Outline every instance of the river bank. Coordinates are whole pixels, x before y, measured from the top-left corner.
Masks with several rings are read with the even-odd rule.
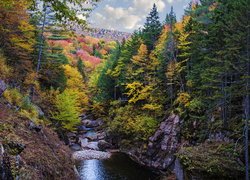
[[[83,162],[96,159],[98,162],[91,161],[99,166],[103,167],[103,162],[109,161],[116,152],[122,153],[127,155],[127,157],[141,167],[145,168],[151,172],[155,172],[162,178],[183,180],[181,179],[200,179],[215,178],[228,179],[228,177],[236,178],[242,176],[242,171],[239,162],[229,153],[232,143],[224,134],[211,134],[208,140],[201,144],[193,145],[181,140],[180,131],[181,121],[179,116],[172,114],[163,121],[161,123],[153,135],[149,139],[147,143],[143,142],[127,141],[117,136],[105,133],[105,127],[102,120],[92,120],[83,118],[80,128],[80,134],[75,135],[79,148],[73,155],[74,160]],[[218,167],[218,171],[213,170],[213,174],[209,172],[209,169]],[[198,153],[201,152],[207,154],[207,156],[202,156]],[[73,142],[70,147],[74,147],[76,146]],[[220,160],[214,164],[214,159]],[[221,152],[219,157],[216,152]]]

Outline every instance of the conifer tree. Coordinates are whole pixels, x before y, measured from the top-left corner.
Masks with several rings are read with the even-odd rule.
[[[159,19],[159,16],[156,5],[154,3],[153,7],[146,20],[146,22],[144,26],[142,31],[143,33],[143,40],[147,47],[149,52],[151,52],[152,51],[159,36],[161,32],[162,26]]]

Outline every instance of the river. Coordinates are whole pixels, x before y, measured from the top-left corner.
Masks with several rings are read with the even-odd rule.
[[[111,157],[109,159],[103,160],[99,160],[95,159],[79,161],[76,165],[81,180],[158,180],[157,175],[150,170],[143,167],[131,160],[129,156],[123,153],[113,153]],[[87,131],[86,132],[82,134],[83,138],[87,138],[92,140],[87,140],[88,142],[88,149],[90,144],[92,149],[93,148],[99,148],[97,147],[98,141],[97,134],[95,128],[89,128],[83,127]],[[86,142],[86,139],[83,141]]]
[[[104,160],[87,160],[79,162],[77,165],[81,180],[153,180],[158,179],[156,174],[149,170],[143,167],[142,167],[130,159],[127,155],[120,153],[114,153],[111,157],[110,159]]]

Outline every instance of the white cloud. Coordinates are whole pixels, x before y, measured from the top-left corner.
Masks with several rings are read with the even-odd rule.
[[[170,8],[169,4],[183,4],[183,2],[188,0],[118,0],[105,0],[106,2],[103,1],[102,6],[97,8],[97,11],[94,11],[91,16],[92,24],[99,27],[111,29],[117,29],[125,31],[131,31],[138,28],[144,26],[141,24],[144,24],[146,17],[152,8],[154,3],[155,3],[160,14],[161,14],[163,18],[167,12]]]
[[[133,4],[136,9],[136,10],[141,11],[142,9],[145,13],[145,11],[147,12],[152,8],[154,3],[155,3],[160,13],[161,12],[164,10],[164,9],[166,5],[164,1],[162,0],[152,0],[146,1],[148,0],[144,1],[146,0],[133,0]]]
[[[135,13],[135,9],[132,7],[127,8],[117,7],[113,7],[110,5],[106,5],[101,13],[97,13],[93,16],[96,21],[98,21],[98,24],[102,26],[100,27],[107,28],[116,29],[117,26],[122,26],[124,29],[131,30],[135,28],[136,28],[138,22],[142,21],[141,20],[140,16],[136,15]]]

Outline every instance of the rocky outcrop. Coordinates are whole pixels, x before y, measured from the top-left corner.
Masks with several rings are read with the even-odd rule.
[[[175,155],[174,155],[177,151],[180,145],[180,140],[179,136],[180,130],[180,119],[178,115],[171,115],[171,116],[161,123],[160,126],[153,136],[149,138],[148,150],[147,151],[146,155],[152,159],[153,160],[147,163],[149,163],[151,167],[164,170],[169,168],[174,163],[175,159]]]
[[[166,120],[162,122],[157,130],[153,136],[149,138],[149,142],[147,148],[136,148],[136,147],[124,151],[128,154],[136,161],[143,165],[153,169],[165,171],[168,170],[174,170],[175,166],[175,161],[176,159],[175,154],[178,150],[180,146],[180,119],[178,115],[174,115],[169,116]]]

